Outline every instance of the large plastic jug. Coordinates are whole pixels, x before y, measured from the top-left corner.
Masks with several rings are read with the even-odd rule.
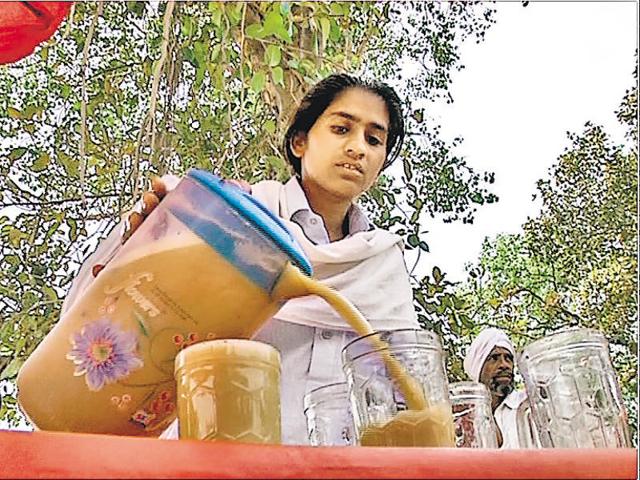
[[[288,297],[306,294],[303,287],[283,284],[312,273],[310,264],[300,247],[279,220],[248,194],[205,171],[193,170],[166,197],[100,274],[77,302],[64,315],[24,364],[18,376],[18,403],[31,421],[40,429],[129,435],[156,435],[175,418],[176,402],[174,375],[174,358],[181,349],[201,340],[224,338],[249,338],[276,312]]]

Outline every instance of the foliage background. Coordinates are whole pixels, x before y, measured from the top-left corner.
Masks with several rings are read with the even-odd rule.
[[[430,250],[424,236],[428,221],[472,222],[476,207],[499,200],[491,191],[492,172],[476,172],[451,151],[462,139],[449,143],[440,138],[438,125],[426,120],[424,102],[452,102],[449,88],[452,72],[463,67],[458,50],[464,41],[481,41],[493,22],[493,5],[475,2],[253,2],[249,3],[191,2],[161,3],[125,2],[78,2],[53,40],[22,61],[0,71],[0,377],[8,394],[20,365],[57,320],[62,299],[81,263],[139,197],[152,174],[181,173],[194,166],[228,177],[257,181],[268,178],[284,180],[291,174],[281,155],[280,140],[292,110],[310,84],[335,71],[353,72],[392,83],[405,101],[408,138],[394,175],[384,175],[363,202],[380,226],[401,234],[417,259]],[[635,416],[637,325],[636,310],[637,170],[637,109],[636,90],[630,90],[618,117],[629,126],[629,145],[613,145],[601,127],[590,125],[571,137],[574,147],[561,155],[549,178],[538,183],[545,207],[540,218],[528,220],[521,235],[500,237],[486,243],[477,265],[470,267],[468,282],[453,286],[437,266],[428,276],[413,275],[415,305],[422,325],[441,334],[448,352],[451,380],[462,379],[461,352],[482,325],[495,324],[509,329],[518,346],[569,323],[600,327],[608,335],[628,405]],[[14,426],[20,418],[11,393],[0,404],[0,416]],[[411,74],[399,67],[407,60],[416,67]]]

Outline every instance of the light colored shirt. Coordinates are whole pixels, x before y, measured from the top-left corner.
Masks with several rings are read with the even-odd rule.
[[[293,177],[285,184],[284,189],[289,209],[291,213],[290,220],[299,225],[308,239],[317,245],[321,245],[330,243],[329,236],[321,216],[315,213],[310,207],[305,194],[297,178]],[[373,228],[364,212],[357,204],[353,204],[347,212],[348,226],[347,237],[356,233],[370,230]]]
[[[494,411],[494,417],[498,426],[501,430],[503,441],[502,448],[506,449],[517,448],[525,448],[520,445],[518,434],[517,419],[517,413],[519,405],[528,397],[525,391],[513,390]]]

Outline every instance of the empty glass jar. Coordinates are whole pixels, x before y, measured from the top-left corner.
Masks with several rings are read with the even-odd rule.
[[[616,375],[609,356],[607,339],[598,331],[590,329],[570,329],[553,334],[534,342],[523,349],[518,364],[524,378],[534,420],[542,447],[589,448],[599,447],[604,448],[630,447],[628,423]]]
[[[498,448],[496,424],[492,413],[490,392],[484,384],[476,382],[456,382],[449,385],[450,397],[454,420],[456,439],[456,448]]]
[[[359,446],[424,446],[455,447],[454,429],[442,348],[439,337],[434,333],[417,329],[402,329],[376,333],[353,340],[343,350],[343,366],[349,387],[354,423]],[[423,405],[416,409],[413,405]]]
[[[311,446],[346,446],[355,445],[355,435],[349,400],[349,394],[347,384],[343,382],[330,384],[313,389],[304,396],[304,412],[306,417],[309,442]]]
[[[175,373],[177,384],[177,398],[180,438],[272,444],[279,444],[281,440],[280,411],[280,355],[276,349],[266,344],[254,341],[229,339],[201,342],[180,351],[175,360]]]

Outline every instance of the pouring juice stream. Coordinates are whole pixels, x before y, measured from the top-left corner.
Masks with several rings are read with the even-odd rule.
[[[397,381],[399,388],[406,400],[408,408],[412,410],[423,410],[429,406],[420,386],[406,371],[402,365],[388,353],[388,345],[376,335],[370,335],[375,333],[368,321],[344,298],[328,287],[303,274],[294,266],[288,263],[273,293],[273,297],[286,299],[311,294],[321,297],[335,309],[360,336],[368,336],[373,345],[379,352],[392,377]]]

